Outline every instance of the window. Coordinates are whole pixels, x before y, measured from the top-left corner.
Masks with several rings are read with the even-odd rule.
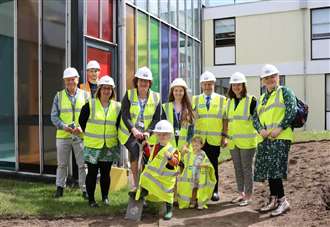
[[[326,130],[330,130],[330,74],[326,74]]]
[[[329,59],[330,59],[330,50],[329,52],[330,46],[330,7],[326,7],[328,8],[312,9],[311,12],[311,48],[312,48],[311,52],[311,56],[312,60]]]
[[[285,75],[280,75],[279,78],[280,76],[279,80],[280,78],[280,86],[285,86]],[[264,93],[266,90],[265,86],[262,85],[261,78],[260,81],[260,95]]]
[[[214,49],[215,47],[214,56],[214,64],[216,65],[220,65],[235,64],[236,62],[236,58],[235,54],[236,50],[235,46],[236,42],[235,25],[235,18],[229,18],[225,19],[219,19],[214,21]]]
[[[227,96],[228,91],[230,86],[229,83],[230,78],[218,78],[216,79],[215,88],[215,92],[222,95]]]

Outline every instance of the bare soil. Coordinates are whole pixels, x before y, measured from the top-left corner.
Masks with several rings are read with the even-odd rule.
[[[124,213],[122,216],[110,217],[95,217],[91,218],[79,217],[60,219],[4,219],[0,220],[0,226],[202,226],[206,227],[215,226],[227,227],[232,226],[258,226],[256,227],[265,226],[330,226],[330,212],[329,208],[330,202],[330,141],[323,141],[319,142],[315,142],[296,144],[292,146],[289,157],[289,172],[288,181],[285,182],[285,192],[292,209],[284,215],[274,218],[269,216],[269,214],[260,214],[256,211],[264,202],[268,195],[268,185],[261,183],[255,184],[255,193],[253,202],[250,206],[242,207],[230,203],[231,199],[236,196],[236,186],[232,161],[228,161],[220,165],[220,184],[221,200],[217,203],[210,203],[209,208],[205,210],[200,211],[193,209],[180,210],[176,208],[174,212],[174,217],[169,221],[162,220],[161,216],[145,213],[141,222],[137,223],[123,219]]]

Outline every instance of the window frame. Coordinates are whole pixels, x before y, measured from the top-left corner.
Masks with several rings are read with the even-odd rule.
[[[328,9],[326,8],[330,9],[330,7],[328,6],[324,7],[314,8],[310,9],[310,59],[313,60],[330,60],[330,56],[329,58],[314,58],[313,55],[313,41],[316,40],[325,40],[329,39],[330,41],[330,38],[313,38],[313,23],[312,19],[313,11],[315,11],[323,9]]]
[[[236,57],[237,56],[236,51],[236,17],[228,17],[226,18],[222,18],[214,19],[213,22],[213,57],[213,62],[214,66],[219,66],[232,65],[236,65],[237,60]],[[232,63],[226,63],[222,64],[216,63],[216,30],[215,31],[216,25],[216,21],[223,20],[227,20],[230,19],[234,19],[234,23],[235,43],[233,46],[234,46],[234,62]]]

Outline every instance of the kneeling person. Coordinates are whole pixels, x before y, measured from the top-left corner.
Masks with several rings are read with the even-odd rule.
[[[172,213],[174,194],[174,188],[176,180],[176,176],[178,172],[178,164],[180,159],[180,155],[179,151],[175,150],[172,146],[170,142],[173,135],[173,125],[166,120],[160,120],[156,125],[154,131],[158,140],[156,145],[154,146],[148,162],[146,166],[141,174],[139,183],[139,187],[135,198],[137,200],[146,196],[146,200],[157,202],[161,201],[166,203],[166,209],[164,215],[164,219],[168,220],[172,218]]]
[[[199,209],[207,208],[207,203],[212,196],[214,187],[216,183],[216,179],[213,167],[204,151],[200,149],[203,147],[203,139],[199,136],[194,136],[192,140],[192,149],[184,150],[183,155],[184,169],[178,179],[177,188],[177,192],[179,207],[180,209],[189,207],[193,208],[197,207]]]

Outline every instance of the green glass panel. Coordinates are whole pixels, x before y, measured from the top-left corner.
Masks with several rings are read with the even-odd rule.
[[[152,19],[151,18],[150,25],[150,65],[153,76],[153,81],[152,90],[155,91],[159,92],[159,24],[156,20]]]
[[[138,67],[147,66],[148,66],[148,51],[147,44],[148,46],[148,41],[147,36],[148,38],[148,32],[147,15],[143,13],[139,12],[138,11],[137,24],[138,24],[137,31],[137,45],[138,51],[137,49],[138,61]]]

